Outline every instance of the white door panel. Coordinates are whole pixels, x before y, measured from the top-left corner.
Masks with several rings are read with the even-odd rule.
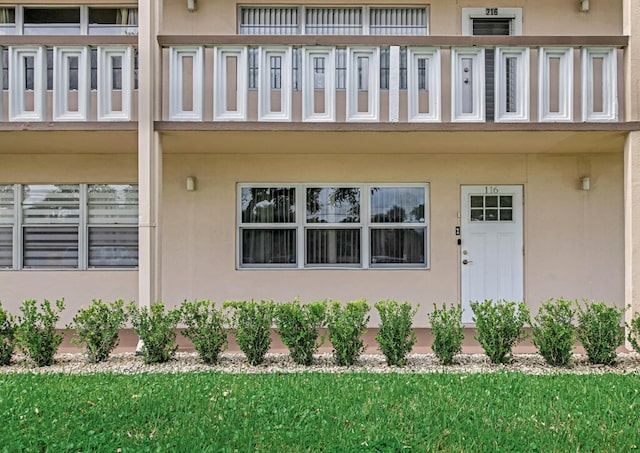
[[[464,309],[463,322],[470,323],[473,316],[470,306],[470,301],[481,301],[487,299],[505,299],[519,302],[523,300],[523,241],[522,186],[461,186],[461,287],[462,305]]]

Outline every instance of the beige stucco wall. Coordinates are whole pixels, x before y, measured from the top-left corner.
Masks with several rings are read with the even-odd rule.
[[[17,315],[20,302],[26,299],[53,300],[64,298],[67,307],[62,314],[59,327],[68,324],[81,306],[90,304],[93,297],[109,301],[117,299],[132,300],[137,299],[138,282],[136,270],[90,270],[84,271],[62,270],[26,270],[22,271],[0,270],[0,299],[4,308]],[[0,183],[126,183],[137,182],[135,153],[119,154],[35,154],[29,152],[9,154],[5,146],[1,146],[5,154],[0,154]],[[29,135],[23,137],[25,148],[31,149]],[[14,152],[22,149],[15,147]],[[85,141],[84,148],[89,145]]]
[[[284,301],[298,297],[305,301],[332,298],[343,300],[366,297],[372,304],[385,297],[422,304],[416,320],[416,326],[425,327],[427,313],[435,302],[455,302],[459,297],[459,250],[453,230],[459,223],[460,184],[520,184],[524,185],[525,297],[535,312],[541,301],[550,297],[601,299],[622,304],[624,296],[623,184],[623,153],[581,155],[537,154],[474,155],[466,154],[349,154],[347,149],[320,155],[282,154],[173,154],[165,148],[162,242],[163,257],[162,294],[168,304],[179,304],[183,299],[206,298],[217,300],[256,298]],[[430,182],[430,270],[236,270],[236,186],[239,182]],[[591,177],[592,191],[579,190],[579,179],[586,171]],[[187,193],[185,185],[186,176],[197,176],[197,191]],[[374,325],[378,320],[374,314],[371,321]]]
[[[530,35],[619,35],[622,31],[622,2],[618,0],[608,0],[592,1],[590,10],[587,14],[579,12],[577,0],[560,1],[554,0],[494,0],[490,2],[475,0],[435,0],[428,2],[412,2],[380,0],[359,1],[355,0],[348,0],[340,2],[309,2],[294,0],[273,1],[269,0],[257,0],[249,2],[241,2],[221,0],[197,0],[197,12],[187,12],[186,0],[164,0],[162,34],[235,34],[237,22],[236,15],[238,4],[293,5],[307,5],[320,4],[324,6],[339,5],[430,5],[430,35],[461,35],[461,7],[523,7],[523,34]]]

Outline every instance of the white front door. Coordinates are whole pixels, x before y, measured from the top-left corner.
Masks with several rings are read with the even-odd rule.
[[[463,311],[463,322],[471,323],[473,315],[470,305],[471,301],[495,300],[502,299],[520,302],[523,298],[523,186],[506,186],[482,185],[482,186],[461,186],[461,244],[460,248],[461,276],[461,294]]]

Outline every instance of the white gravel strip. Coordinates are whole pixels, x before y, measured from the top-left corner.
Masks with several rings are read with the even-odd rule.
[[[43,374],[48,373],[73,374],[108,373],[123,374],[203,372],[210,371],[229,373],[293,373],[316,372],[334,373],[357,372],[387,373],[486,373],[510,371],[536,375],[561,373],[566,374],[602,374],[606,373],[627,374],[640,374],[640,355],[634,352],[628,353],[620,353],[612,366],[593,365],[589,363],[585,355],[575,353],[569,366],[564,368],[552,367],[546,364],[543,358],[537,354],[515,354],[511,363],[506,365],[492,365],[485,354],[463,354],[456,356],[452,366],[441,366],[434,354],[409,354],[406,367],[391,367],[387,366],[383,355],[369,354],[362,355],[356,365],[351,367],[340,367],[335,365],[332,353],[316,354],[313,366],[301,366],[293,363],[288,354],[267,353],[264,365],[250,366],[242,353],[222,353],[218,366],[209,366],[203,363],[194,352],[178,352],[174,360],[163,364],[146,365],[141,358],[132,353],[122,353],[114,354],[105,362],[98,364],[87,363],[85,355],[78,353],[63,353],[55,355],[55,365],[39,368],[27,361],[23,355],[16,354],[11,365],[0,367],[0,374],[23,373]]]

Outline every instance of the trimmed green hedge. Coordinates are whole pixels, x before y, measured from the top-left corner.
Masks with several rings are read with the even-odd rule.
[[[363,340],[371,309],[364,299],[343,304],[337,301],[302,303],[297,300],[281,304],[271,301],[227,301],[217,310],[211,301],[184,301],[180,307],[165,311],[163,302],[158,302],[150,308],[137,308],[133,302],[126,306],[122,301],[107,303],[97,300],[87,308],[81,308],[68,328],[76,329],[74,343],[87,346],[87,358],[89,362],[105,361],[118,343],[118,331],[128,318],[144,344],[143,359],[149,363],[163,362],[172,359],[178,347],[176,343],[177,325],[182,322],[188,327],[181,333],[192,342],[204,363],[214,364],[227,345],[227,332],[231,331],[250,364],[262,364],[271,344],[271,334],[274,330],[289,349],[292,360],[299,365],[313,364],[313,355],[325,339],[319,336],[320,329],[326,329],[334,350],[335,362],[340,366],[355,365],[366,347]],[[584,346],[591,362],[595,364],[611,364],[616,358],[615,350],[622,344],[624,337],[621,328],[623,310],[602,302],[568,301],[560,298],[544,302],[533,323],[533,343],[551,366],[567,366],[577,339]],[[0,366],[10,364],[13,351],[17,345],[38,367],[50,365],[62,339],[62,334],[54,329],[65,303],[60,299],[53,308],[47,300],[39,304],[34,300],[27,300],[21,306],[22,316],[14,316],[0,308]],[[479,341],[492,362],[503,363],[510,361],[512,346],[524,337],[523,326],[531,322],[527,306],[523,303],[504,301],[472,302]],[[403,366],[416,341],[412,323],[418,307],[407,302],[399,303],[393,300],[383,300],[375,304],[381,319],[376,340],[389,365]],[[460,354],[464,333],[461,321],[462,310],[458,304],[450,307],[434,305],[434,311],[428,315],[434,337],[432,349],[444,365],[453,364],[455,355]],[[640,315],[636,314],[631,323],[628,340],[638,349],[640,334]]]

